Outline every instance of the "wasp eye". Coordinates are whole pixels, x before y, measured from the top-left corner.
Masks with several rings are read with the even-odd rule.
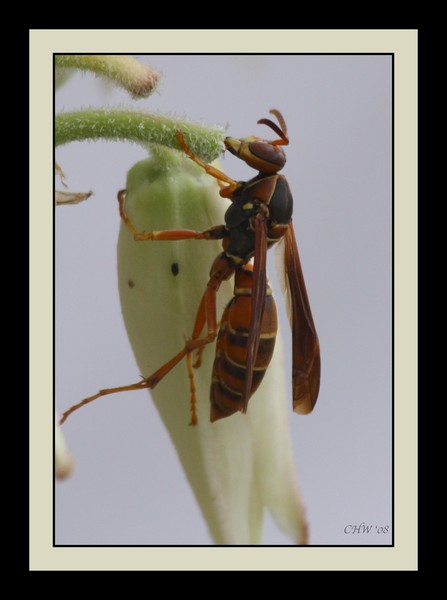
[[[282,149],[267,142],[254,142],[249,145],[250,151],[253,155],[255,157],[272,165],[272,166],[276,165],[279,169],[283,167],[286,161],[286,157]]]

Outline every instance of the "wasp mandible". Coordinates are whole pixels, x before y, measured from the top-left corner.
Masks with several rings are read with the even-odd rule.
[[[272,141],[253,136],[237,139],[228,136],[224,142],[227,150],[258,171],[256,176],[245,182],[236,181],[195,155],[187,145],[181,131],[176,134],[180,149],[220,183],[220,195],[230,200],[231,204],[225,214],[225,224],[211,227],[203,231],[180,229],[140,233],[136,231],[125,211],[125,190],[118,193],[120,215],[136,241],[215,240],[222,240],[223,250],[213,262],[206,288],[199,305],[192,334],[182,350],[150,376],[127,386],[105,389],[73,406],[62,415],[61,424],[74,411],[99,397],[117,392],[153,388],[182,360],[186,357],[191,389],[191,425],[197,424],[196,395],[193,373],[192,354],[197,351],[198,357],[194,367],[200,366],[201,353],[205,346],[217,339],[210,391],[211,421],[227,417],[237,412],[246,413],[249,400],[260,384],[272,357],[277,329],[276,307],[266,276],[266,257],[268,248],[280,240],[284,241],[284,271],[292,332],[292,373],[293,411],[303,414],[311,412],[317,400],[320,381],[320,348],[306,289],[292,223],[293,199],[286,177],[278,173],[286,164],[286,157],[282,147],[289,143],[285,121],[278,110],[272,109],[271,113],[276,117],[279,125],[268,119],[260,119],[258,123],[270,127],[279,137]],[[225,309],[219,325],[217,319],[216,296],[221,283],[234,276],[234,296]],[[206,335],[201,334],[206,327]]]

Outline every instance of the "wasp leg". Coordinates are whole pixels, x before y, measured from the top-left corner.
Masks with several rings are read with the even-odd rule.
[[[235,190],[239,187],[239,183],[211,165],[205,162],[193,153],[186,143],[182,131],[177,131],[177,139],[181,148],[185,153],[190,158],[205,170],[206,173],[217,179],[221,188],[221,196],[224,197],[230,198]],[[221,182],[229,185],[222,187]]]
[[[148,388],[144,379],[137,383],[119,387],[105,389],[101,390],[96,394],[90,397],[86,398],[77,404],[72,406],[68,410],[63,413],[61,418],[59,421],[59,425],[61,425],[67,420],[68,416],[83,406],[92,402],[100,397],[111,394],[116,393],[136,390]]]
[[[223,225],[215,226],[203,231],[197,231],[186,229],[178,229],[147,232],[137,232],[125,211],[124,207],[125,195],[125,190],[118,191],[118,197],[120,217],[133,235],[135,241],[177,241],[191,239],[218,240],[228,236],[228,229]]]
[[[206,291],[203,295],[198,309],[191,339],[186,342],[184,348],[154,373],[137,383],[124,386],[100,390],[97,394],[87,398],[65,411],[58,424],[63,424],[69,415],[80,408],[103,396],[121,392],[145,389],[152,389],[186,356],[188,373],[190,381],[191,405],[191,425],[197,425],[197,400],[191,358],[192,353],[210,343],[215,340],[217,333],[216,304],[216,293],[222,281],[231,275],[231,268],[224,270],[220,270],[211,275]],[[207,335],[201,338],[199,337],[206,324],[207,326]],[[218,258],[214,264],[221,265]]]
[[[187,361],[187,367],[190,384],[191,420],[189,425],[196,425],[198,421],[197,416],[197,401],[196,390],[192,365],[192,355],[195,351],[202,352],[204,347],[215,340],[217,333],[216,310],[216,293],[220,283],[211,279],[203,296],[200,303],[191,339],[186,342],[183,350],[145,380],[146,386],[151,389],[153,389],[185,356]],[[199,337],[206,323],[207,327],[207,335],[201,338]]]
[[[202,361],[203,352],[205,348],[205,346],[203,346],[197,350],[196,353],[195,357],[195,361],[192,365],[194,369],[198,369],[201,367]],[[216,329],[219,330],[221,321],[216,324]]]

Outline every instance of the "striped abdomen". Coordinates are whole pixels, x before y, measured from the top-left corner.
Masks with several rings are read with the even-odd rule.
[[[231,415],[243,409],[243,398],[246,373],[246,365],[247,343],[251,318],[252,293],[252,281],[253,275],[250,264],[236,271],[235,278],[234,296],[225,309],[222,318],[216,346],[216,355],[213,367],[211,388],[210,392],[211,412],[210,418],[211,422]],[[260,384],[272,357],[277,331],[277,317],[275,304],[270,287],[267,285],[267,294],[264,312],[261,324],[261,333],[258,351],[255,361],[250,396],[254,393]]]

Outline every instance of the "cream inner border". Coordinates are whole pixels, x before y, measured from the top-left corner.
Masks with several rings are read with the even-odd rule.
[[[418,30],[217,30],[30,30],[30,323],[30,570],[198,570],[241,570],[417,570],[417,331],[417,70]],[[116,53],[299,53],[357,53],[378,52],[395,53],[395,459],[395,548],[302,548],[284,547],[214,548],[212,552],[206,547],[176,548],[53,548],[52,543],[52,313],[53,291],[52,268],[52,235],[53,217],[51,203],[41,201],[52,196],[53,175],[50,166],[52,162],[52,68],[53,52],[78,53],[106,53],[112,51]]]

